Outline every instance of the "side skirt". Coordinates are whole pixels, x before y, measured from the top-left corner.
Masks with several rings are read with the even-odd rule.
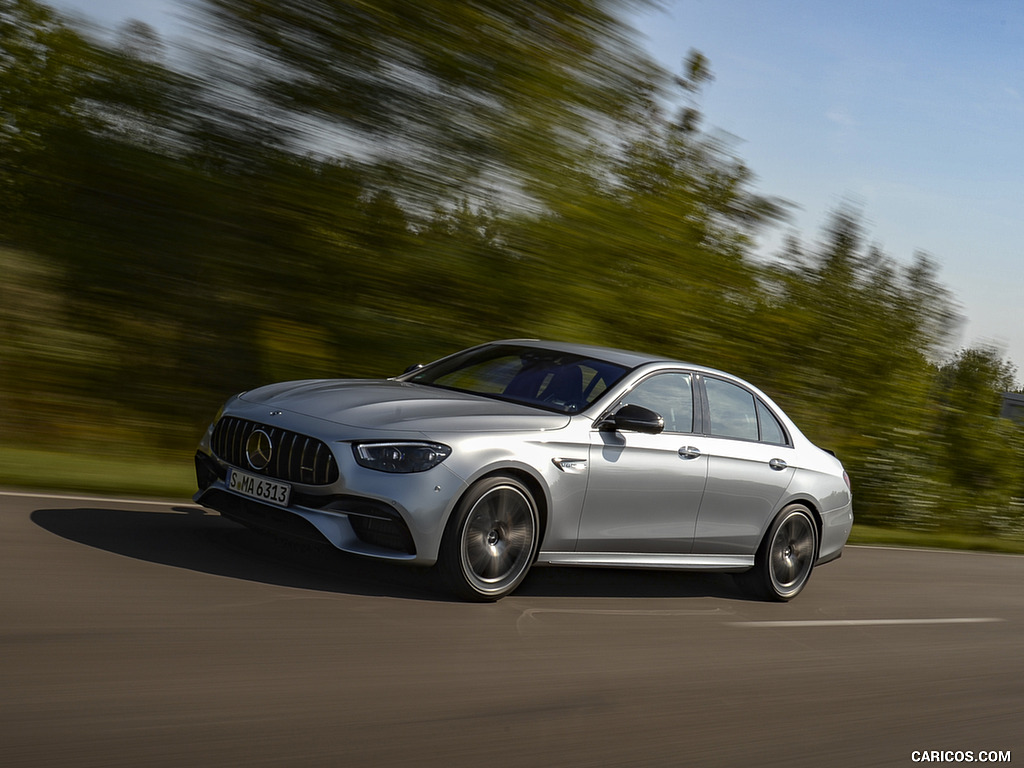
[[[686,570],[691,571],[730,571],[739,572],[750,569],[754,564],[754,555],[665,554],[597,552],[541,552],[537,556],[536,565],[615,567]]]

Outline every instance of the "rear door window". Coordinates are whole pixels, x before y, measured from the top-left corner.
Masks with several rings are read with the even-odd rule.
[[[709,421],[708,434],[714,436],[749,440],[781,445],[789,445],[787,434],[783,426],[767,405],[742,386],[719,379],[707,377],[704,381],[704,391],[706,396]]]
[[[759,434],[755,399],[750,392],[730,382],[713,378],[705,378],[705,384],[709,421],[708,433],[715,436],[754,440],[758,440]]]
[[[763,402],[758,399],[757,404],[758,418],[760,429],[760,440],[763,442],[784,445],[788,443],[785,431],[779,421]]]

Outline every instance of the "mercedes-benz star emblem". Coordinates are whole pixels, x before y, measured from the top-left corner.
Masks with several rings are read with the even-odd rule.
[[[253,469],[262,470],[267,467],[271,459],[273,448],[270,437],[263,429],[256,429],[249,437],[246,443],[246,454],[248,462]]]

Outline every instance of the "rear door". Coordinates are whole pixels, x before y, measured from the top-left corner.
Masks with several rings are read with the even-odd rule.
[[[701,376],[704,399],[705,434],[702,444],[708,462],[707,481],[695,529],[693,552],[705,554],[749,554],[756,550],[762,533],[796,472],[791,465],[794,451],[785,429],[766,404],[751,391],[735,382],[713,377]]]

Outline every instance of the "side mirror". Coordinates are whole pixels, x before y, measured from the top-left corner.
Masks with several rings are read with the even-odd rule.
[[[420,363],[416,363],[411,365],[406,368],[402,375],[407,374],[420,369],[424,367],[424,365]]]
[[[642,406],[631,404],[625,404],[614,413],[602,419],[597,426],[602,430],[610,430],[631,431],[650,434],[660,434],[664,429],[664,418],[656,412]]]

